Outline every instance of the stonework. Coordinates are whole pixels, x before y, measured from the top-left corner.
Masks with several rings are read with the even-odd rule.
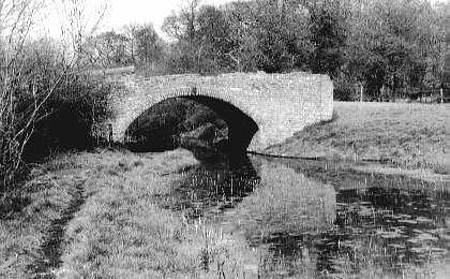
[[[223,100],[233,105],[250,117],[257,123],[259,130],[254,136],[248,149],[252,151],[260,151],[270,146],[281,142],[306,126],[331,119],[333,111],[333,84],[328,76],[297,72],[285,74],[243,73],[224,74],[215,76],[185,75],[174,75],[150,77],[144,77],[133,74],[117,76],[113,78],[116,85],[109,104],[115,116],[110,121],[113,131],[113,139],[120,142],[124,140],[124,135],[127,128],[132,122],[136,118],[148,108],[168,98],[194,95],[207,96]]]

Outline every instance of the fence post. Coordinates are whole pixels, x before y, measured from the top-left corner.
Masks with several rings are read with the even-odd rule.
[[[444,91],[442,87],[441,86],[440,91],[441,103],[444,103]]]
[[[107,126],[108,132],[108,137],[107,139],[108,143],[108,147],[112,147],[111,146],[113,139],[113,129],[112,124],[109,123]]]
[[[363,102],[364,98],[364,95],[363,97],[364,93],[364,89],[362,83],[360,85],[360,102]]]

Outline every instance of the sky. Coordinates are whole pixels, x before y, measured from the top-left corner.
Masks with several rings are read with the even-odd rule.
[[[150,22],[153,23],[154,27],[160,31],[161,26],[165,17],[169,16],[171,12],[179,10],[183,3],[186,3],[186,0],[112,0],[109,1],[109,10],[103,26],[117,28],[125,24],[134,23],[146,23]],[[204,0],[199,3],[204,4],[220,5],[232,1],[230,0]]]
[[[85,4],[85,13],[87,18],[92,19],[98,18],[98,12],[103,10],[104,4],[107,4],[106,14],[104,15],[99,28],[100,31],[118,30],[125,25],[130,24],[137,24],[152,23],[158,33],[164,38],[167,38],[161,29],[164,19],[172,13],[178,11],[190,1],[188,0],[79,0]],[[64,15],[64,1],[45,0],[48,4],[41,15],[38,33],[44,32],[52,37],[59,37],[61,33],[61,26],[64,21],[67,25],[67,16]],[[218,6],[234,0],[200,0],[200,5],[207,4]],[[87,25],[93,25],[92,22],[87,21]],[[246,0],[237,0],[240,1],[248,1]]]
[[[148,23],[152,23],[156,30],[163,38],[167,38],[161,30],[162,24],[165,18],[173,12],[179,11],[182,6],[186,4],[189,0],[84,0],[89,11],[99,10],[100,3],[107,3],[108,7],[106,15],[105,15],[100,28],[101,31],[115,30],[119,30],[123,25],[136,23],[139,24]],[[44,23],[47,28],[49,33],[54,36],[61,32],[58,22],[65,17],[61,15],[51,15],[50,13]],[[234,0],[200,0],[200,4],[209,4],[218,6]],[[440,1],[448,1],[446,0],[428,0],[433,3]],[[94,14],[93,18],[96,18]],[[239,0],[243,1],[247,0]]]

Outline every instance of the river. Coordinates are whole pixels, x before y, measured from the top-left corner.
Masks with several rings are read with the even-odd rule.
[[[261,252],[257,265],[258,275],[264,278],[282,278],[301,277],[306,273],[315,278],[350,278],[368,274],[369,278],[447,278],[450,271],[450,193],[435,190],[429,182],[398,175],[389,175],[358,171],[338,162],[272,158],[256,155],[242,155],[232,159],[223,157],[183,170],[183,178],[173,192],[162,200],[162,206],[176,210],[182,210],[190,221],[202,219],[226,232],[241,235],[249,246]]]

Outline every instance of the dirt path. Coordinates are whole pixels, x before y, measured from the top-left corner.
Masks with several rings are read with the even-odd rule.
[[[63,244],[65,229],[67,225],[73,218],[76,212],[78,212],[85,201],[84,192],[84,186],[86,179],[80,179],[75,182],[75,186],[73,192],[71,193],[72,198],[67,208],[64,209],[61,213],[60,218],[56,219],[52,222],[41,246],[39,256],[30,267],[32,278],[56,278],[54,272],[62,263],[61,259],[63,248]]]

